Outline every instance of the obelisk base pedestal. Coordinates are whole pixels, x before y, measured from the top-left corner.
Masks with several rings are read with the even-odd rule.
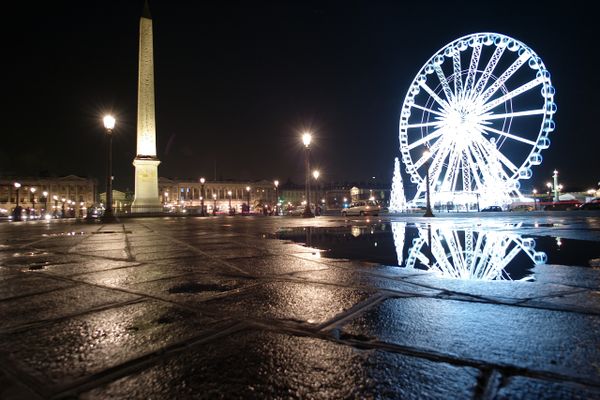
[[[158,176],[157,171],[160,161],[155,158],[142,158],[136,157],[133,162],[135,169],[135,198],[131,207],[131,213],[138,214],[161,213],[163,208],[160,202],[158,191]]]

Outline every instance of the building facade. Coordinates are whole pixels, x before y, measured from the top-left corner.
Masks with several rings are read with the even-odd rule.
[[[242,212],[242,205],[250,204],[250,212],[261,212],[265,209],[274,209],[276,201],[276,190],[273,182],[264,180],[251,182],[247,181],[207,181],[203,184],[198,180],[179,180],[160,177],[158,182],[160,199],[164,209],[170,211],[185,211],[191,213],[200,213],[202,202],[207,213],[218,212],[229,212],[230,207],[237,212]]]
[[[19,205],[24,209],[39,215],[47,213],[76,217],[85,216],[87,209],[96,203],[97,195],[97,183],[96,179],[85,178],[73,175],[62,177],[22,177],[0,178],[0,212],[9,213],[17,206],[17,193],[19,200]],[[15,187],[16,182],[20,187]]]

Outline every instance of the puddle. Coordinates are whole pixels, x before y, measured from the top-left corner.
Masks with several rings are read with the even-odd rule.
[[[358,260],[406,268],[429,270],[442,277],[481,280],[533,280],[532,268],[536,265],[546,263],[590,267],[590,261],[600,255],[596,242],[548,237],[537,237],[533,235],[514,233],[520,226],[510,224],[469,226],[413,224],[401,222],[321,228],[313,227],[282,229],[276,233],[275,238],[302,243],[309,247],[319,249],[321,257]]]

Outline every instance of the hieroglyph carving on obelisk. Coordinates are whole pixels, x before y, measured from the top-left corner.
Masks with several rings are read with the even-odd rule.
[[[132,206],[132,213],[149,213],[162,211],[158,191],[158,166],[160,162],[157,157],[156,148],[156,133],[155,110],[153,54],[153,42],[152,21],[148,6],[146,1],[140,23],[139,54],[138,87],[137,139],[137,154],[133,162],[135,169],[135,196]]]

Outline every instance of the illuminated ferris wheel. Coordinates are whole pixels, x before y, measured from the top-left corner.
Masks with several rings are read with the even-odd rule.
[[[413,201],[423,200],[426,190],[426,175],[428,170],[433,202],[457,201],[474,202],[474,196],[484,204],[510,203],[512,197],[519,196],[520,180],[532,178],[532,166],[542,164],[541,151],[550,147],[549,135],[555,128],[553,117],[557,107],[554,101],[555,90],[551,83],[550,74],[539,56],[530,48],[516,39],[498,33],[476,33],[455,40],[438,51],[425,63],[412,82],[403,103],[400,120],[400,149],[405,169],[418,188]]]

